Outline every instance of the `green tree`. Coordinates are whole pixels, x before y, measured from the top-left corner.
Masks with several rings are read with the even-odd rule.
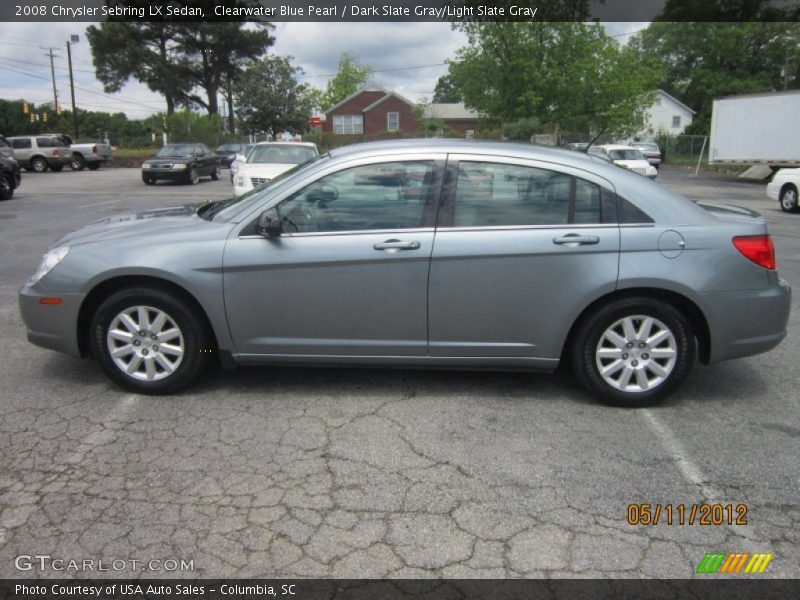
[[[705,23],[667,23],[655,22],[631,40],[630,45],[644,56],[657,58],[660,74],[660,87],[698,112],[688,131],[707,134],[709,130],[713,99],[722,96],[800,88],[800,24],[785,22]]]
[[[97,78],[102,82],[107,93],[119,92],[129,79],[133,78],[147,85],[150,90],[164,95],[168,114],[172,114],[179,105],[186,103],[193,84],[188,63],[181,57],[178,25],[165,22],[114,22],[108,21],[97,26],[92,25],[87,28],[86,33],[90,45]]]
[[[438,79],[435,88],[433,99],[433,103],[459,103],[463,101],[463,98],[461,93],[450,74],[445,74]]]
[[[291,57],[269,56],[254,63],[243,72],[237,84],[235,92],[239,121],[243,129],[249,131],[263,131],[273,134],[283,130],[302,131],[308,127],[308,119],[314,107],[315,98],[308,85],[299,83],[298,78],[304,72],[292,64]]]
[[[183,110],[176,112],[167,118],[167,129],[170,142],[200,142],[215,148],[218,144],[221,138],[223,126],[223,119],[217,114],[204,115],[188,110]]]
[[[450,75],[463,96],[466,105],[504,123],[513,123],[536,119],[545,130],[604,131],[619,136],[630,135],[642,129],[647,108],[652,101],[658,79],[656,70],[633,49],[621,45],[614,39],[607,36],[601,25],[578,22],[522,22],[518,23],[467,23],[459,25],[468,35],[468,45],[457,52],[456,59],[450,63]]]
[[[322,110],[324,111],[358,90],[360,86],[367,82],[373,73],[373,68],[367,64],[361,64],[350,52],[343,52],[340,56],[337,73],[328,83],[322,98]]]

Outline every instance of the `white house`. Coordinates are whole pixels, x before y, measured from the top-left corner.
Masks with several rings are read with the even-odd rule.
[[[696,112],[695,111],[661,89],[658,89],[655,103],[647,110],[647,124],[646,129],[648,133],[655,134],[660,131],[673,135],[681,134],[685,128],[691,123]]]

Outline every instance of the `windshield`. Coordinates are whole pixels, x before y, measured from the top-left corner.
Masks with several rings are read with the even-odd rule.
[[[264,144],[255,146],[246,159],[248,163],[294,164],[301,164],[313,158],[317,154],[314,148],[307,146],[302,146],[287,144],[282,145],[278,144]]]
[[[267,193],[272,191],[294,176],[302,173],[316,165],[320,160],[329,158],[327,153],[305,163],[295,166],[275,177],[265,184],[237,197],[210,203],[203,206],[198,210],[198,215],[204,219],[222,222],[229,222],[237,214],[257,202]]]
[[[231,143],[229,144],[223,144],[218,147],[217,150],[218,153],[239,153],[242,149],[242,145],[237,143]]]
[[[638,150],[632,149],[619,149],[617,150],[609,150],[608,154],[612,160],[643,160],[644,158],[642,154]]]
[[[171,157],[184,157],[193,156],[195,146],[192,144],[175,144],[165,146],[158,151],[155,156],[160,158]]]

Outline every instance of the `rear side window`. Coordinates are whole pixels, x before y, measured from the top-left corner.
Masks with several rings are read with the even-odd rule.
[[[31,139],[27,138],[23,138],[21,139],[17,139],[11,140],[12,146],[15,149],[28,149],[32,147]]]
[[[564,173],[538,168],[503,164],[462,161],[459,165],[456,187],[453,225],[457,227],[471,227],[557,225],[573,223],[603,223],[602,213],[601,188],[593,183]]]
[[[36,140],[38,148],[51,148],[57,146],[53,138],[45,137],[38,137]]]

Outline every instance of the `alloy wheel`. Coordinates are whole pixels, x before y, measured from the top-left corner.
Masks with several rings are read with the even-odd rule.
[[[134,379],[145,381],[155,381],[163,379],[173,374],[181,364],[185,351],[184,336],[174,319],[164,311],[150,306],[139,305],[127,308],[118,313],[111,321],[106,337],[106,348],[115,365],[123,372]]]
[[[663,322],[656,318],[644,315],[632,315],[618,320],[606,329],[600,337],[595,352],[595,360],[599,374],[607,384],[620,391],[637,393],[647,391],[659,386],[667,380],[675,367],[678,351],[678,347],[674,334]]]
[[[783,193],[781,197],[781,204],[783,209],[787,211],[791,211],[795,209],[798,205],[798,199],[797,192],[793,187],[788,187]]]

